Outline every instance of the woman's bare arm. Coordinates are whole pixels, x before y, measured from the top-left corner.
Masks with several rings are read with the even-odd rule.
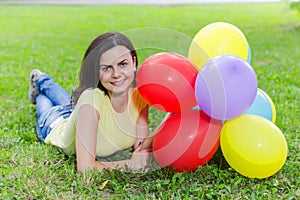
[[[76,145],[77,167],[78,171],[82,173],[89,169],[96,168],[101,171],[105,168],[112,169],[119,169],[124,170],[128,168],[135,169],[139,169],[144,167],[147,163],[148,156],[149,156],[147,151],[141,151],[141,145],[137,148],[133,154],[132,158],[130,160],[126,160],[111,162],[100,162],[96,161],[96,155],[97,135],[98,123],[100,116],[96,109],[89,105],[82,105],[79,110],[76,131]]]
[[[142,150],[147,149],[152,149],[152,145],[154,137],[156,133],[156,132],[160,126],[162,126],[167,119],[173,114],[171,113],[166,113],[165,117],[164,118],[161,122],[157,127],[156,130],[148,135],[147,136],[143,141],[143,143]]]
[[[148,135],[148,107],[145,107],[141,112],[137,120],[136,133],[136,139],[134,145],[135,150],[140,144],[143,144],[143,142]],[[143,149],[145,149],[144,147]]]

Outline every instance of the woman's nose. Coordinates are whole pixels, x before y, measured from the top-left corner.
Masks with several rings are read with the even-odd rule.
[[[118,67],[115,67],[113,71],[113,77],[115,78],[119,78],[121,76],[121,72],[119,68],[118,70]]]

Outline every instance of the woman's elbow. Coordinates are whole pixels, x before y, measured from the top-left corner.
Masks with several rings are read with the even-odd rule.
[[[92,162],[87,162],[83,163],[77,162],[77,171],[81,173],[85,173],[87,171],[92,169],[96,167],[96,165]]]

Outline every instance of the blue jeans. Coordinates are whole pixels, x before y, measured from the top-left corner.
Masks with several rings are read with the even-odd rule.
[[[42,74],[36,82],[36,87],[40,92],[36,98],[36,109],[38,120],[36,127],[37,133],[38,138],[42,141],[44,141],[46,137],[54,127],[60,119],[68,118],[72,112],[71,99],[71,95],[57,84],[46,74]]]

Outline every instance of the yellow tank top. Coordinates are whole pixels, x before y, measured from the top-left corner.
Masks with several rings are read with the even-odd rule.
[[[102,91],[97,88],[95,89],[87,89],[82,93],[74,110],[69,118],[61,120],[51,131],[45,140],[45,143],[49,143],[62,149],[67,154],[71,154],[75,153],[76,126],[78,117],[78,111],[82,105],[91,105],[99,112],[100,118],[98,125],[97,140],[96,155],[101,157],[108,156],[120,150],[128,148],[134,144],[136,133],[136,123],[140,113],[147,105],[146,103],[135,88],[131,88],[129,91],[129,96],[127,108],[123,113],[119,113],[114,110],[111,104],[109,97]]]

